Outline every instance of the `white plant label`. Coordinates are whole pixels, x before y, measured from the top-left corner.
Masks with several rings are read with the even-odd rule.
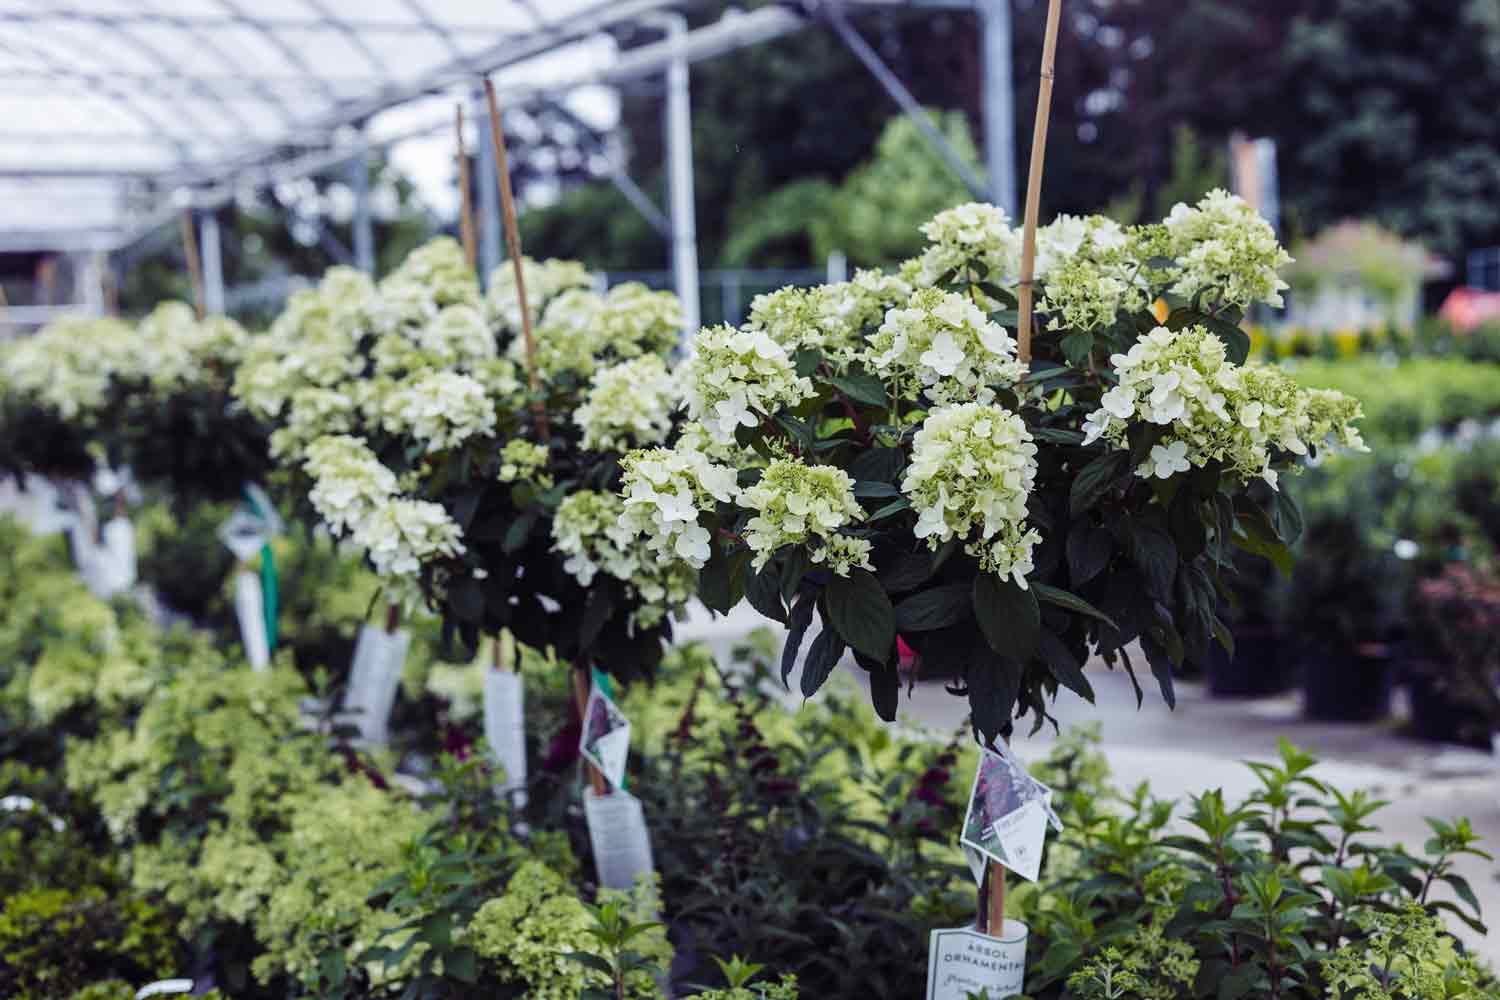
[[[586,707],[580,741],[580,754],[602,773],[612,789],[621,789],[625,777],[630,737],[630,723],[612,700],[610,700],[597,685],[592,688]]]
[[[220,540],[233,554],[240,563],[247,563],[256,557],[272,534],[265,520],[248,511],[241,509],[232,514],[221,525],[218,532]]]
[[[359,629],[349,683],[343,705],[344,711],[353,715],[352,721],[359,731],[361,741],[373,744],[385,744],[389,738],[389,719],[399,687],[410,643],[410,635],[402,629],[391,633],[370,625],[364,625]]]
[[[484,735],[495,761],[505,775],[499,790],[503,793],[515,793],[523,804],[528,775],[525,744],[524,715],[524,686],[519,673],[490,668],[485,670],[484,687]]]
[[[986,861],[993,860],[1025,879],[1035,881],[1039,872],[1046,829],[1049,822],[1060,829],[1061,825],[1051,807],[1052,790],[1032,777],[1008,749],[1003,747],[999,752],[983,748],[973,785],[960,841],[976,881],[981,881]]]
[[[194,980],[183,978],[176,979],[162,980],[146,985],[135,993],[136,1000],[145,1000],[149,997],[190,993],[194,987]]]
[[[268,670],[270,662],[269,644],[264,613],[264,600],[261,582],[258,575],[251,571],[242,569],[235,574],[234,606],[240,629],[245,654],[252,668],[257,671]]]
[[[111,593],[120,593],[133,587],[137,580],[137,561],[135,535],[132,522],[124,516],[115,516],[108,520],[102,528],[102,552]]]
[[[592,789],[586,789],[584,796],[585,817],[595,861],[597,881],[600,886],[615,889],[628,889],[634,886],[637,876],[655,871],[650,841],[640,801],[627,792],[617,791],[601,796],[595,794]]]
[[[972,928],[937,929],[930,934],[927,1000],[966,1000],[972,994],[986,993],[990,1000],[1000,1000],[1023,992],[1027,935],[1027,927],[1018,921],[1006,919],[1000,937],[991,937]]]

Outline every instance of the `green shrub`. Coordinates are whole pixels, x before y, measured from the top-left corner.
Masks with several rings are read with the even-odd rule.
[[[1430,428],[1450,427],[1467,418],[1486,418],[1500,414],[1500,368],[1455,359],[1419,358],[1392,364],[1374,357],[1335,361],[1296,361],[1294,370],[1300,383],[1312,387],[1336,389],[1359,398],[1366,414],[1360,426],[1365,439],[1377,450],[1414,438]]]
[[[177,968],[176,943],[169,914],[131,895],[109,894],[95,887],[79,891],[39,887],[8,896],[0,912],[0,994],[18,1000],[44,1000],[67,995],[98,980],[116,977],[143,982]]]

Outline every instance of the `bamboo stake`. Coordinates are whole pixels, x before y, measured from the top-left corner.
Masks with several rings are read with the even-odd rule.
[[[1051,102],[1054,80],[1055,53],[1060,20],[1061,0],[1049,0],[1040,74],[1040,80],[1030,161],[1024,222],[1021,272],[1018,293],[1018,358],[1024,363],[1030,363],[1033,317],[1033,287],[1035,267],[1036,235]]]
[[[205,294],[195,227],[191,208],[184,208],[180,218],[180,225],[186,260],[193,293],[195,310],[198,319],[203,320],[206,314]]]
[[[578,667],[573,670],[574,691],[579,713],[581,738],[587,723],[587,708],[592,686],[590,672],[587,667]],[[590,763],[585,763],[589,774],[593,791],[596,796],[602,796],[608,793],[608,788],[603,774]]]
[[[460,102],[456,107],[456,138],[459,179],[461,191],[461,207],[460,226],[461,240],[469,267],[477,273],[477,249],[472,202],[470,165],[464,138],[464,115],[463,106]]]
[[[535,342],[524,282],[521,249],[512,189],[509,174],[507,153],[495,90],[491,80],[485,76],[484,84],[490,120],[490,128],[496,169],[500,190],[506,242],[514,270],[528,369],[528,388],[533,398],[531,406],[539,441],[546,442],[549,436],[545,407],[540,395],[540,382],[537,370]]]
[[[1021,272],[1018,293],[1019,317],[1017,343],[1018,359],[1029,365],[1031,358],[1036,241],[1041,189],[1054,78],[1056,48],[1061,14],[1061,0],[1049,0],[1040,71],[1039,89],[1031,149],[1024,222]],[[987,905],[988,933],[997,937],[1003,933],[1006,896],[1005,868],[991,861]]]
[[[386,632],[390,634],[395,634],[398,630],[400,626],[401,614],[401,607],[399,603],[389,603],[387,607],[386,622]]]

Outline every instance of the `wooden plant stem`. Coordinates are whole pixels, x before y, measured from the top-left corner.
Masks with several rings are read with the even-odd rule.
[[[1031,358],[1036,241],[1042,179],[1054,78],[1055,57],[1061,10],[1061,0],[1050,0],[1045,32],[1026,197],[1020,282],[1018,290],[1018,359],[1029,365]]]
[[[576,667],[573,671],[573,679],[575,695],[580,721],[580,732],[581,738],[587,723],[587,708],[592,687],[590,671],[587,667]],[[596,796],[605,796],[609,791],[603,774],[587,760],[585,765],[589,772],[592,788]]]
[[[542,401],[536,355],[537,350],[525,288],[520,241],[513,195],[508,167],[508,159],[496,94],[492,81],[486,76],[484,83],[490,122],[491,138],[500,193],[506,243],[514,270],[520,316],[525,347],[528,373],[528,386],[532,399],[531,407],[539,441],[546,442],[549,436],[545,407]]]
[[[201,264],[192,210],[185,207],[180,218],[180,225],[186,261],[193,293],[196,316],[200,321],[206,316],[206,304]]]
[[[989,890],[987,896],[987,933],[993,937],[1001,937],[1003,933],[1006,899],[1006,869],[992,860],[989,864]]]
[[[495,637],[492,649],[492,663],[493,669],[506,673],[516,672],[516,659],[514,647],[507,642],[510,636],[508,630],[502,629]]]
[[[456,141],[461,201],[460,231],[462,244],[469,267],[477,273],[477,246],[473,212],[471,171],[464,138],[464,117],[463,106],[460,102],[456,107]]]
[[[401,607],[399,603],[389,603],[387,607],[386,622],[386,632],[393,634],[399,630],[401,618]]]

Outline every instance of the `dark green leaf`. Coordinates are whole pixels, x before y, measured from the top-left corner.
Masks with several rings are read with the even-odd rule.
[[[1173,678],[1173,662],[1166,650],[1152,640],[1143,637],[1141,645],[1152,671],[1158,682],[1162,696],[1170,709],[1175,709],[1176,700]]]
[[[896,667],[893,663],[880,665],[870,670],[871,699],[878,716],[885,721],[894,723],[898,709],[900,680]]]
[[[1169,602],[1178,564],[1178,553],[1176,545],[1166,533],[1148,524],[1133,524],[1131,528],[1130,538],[1132,558],[1145,577],[1148,593],[1159,600]]]
[[[1113,540],[1109,530],[1085,518],[1074,522],[1066,539],[1066,554],[1069,570],[1069,578],[1072,586],[1081,586],[1099,574],[1107,565],[1113,550]]]
[[[1124,451],[1110,451],[1096,458],[1082,469],[1074,480],[1070,492],[1070,512],[1075,517],[1095,507],[1100,500],[1128,469],[1128,457]]]
[[[993,650],[1023,663],[1029,661],[1037,651],[1040,628],[1040,611],[1035,594],[993,574],[981,572],[974,580],[972,596],[975,614],[981,630]]]
[[[603,586],[594,586],[589,590],[578,626],[578,641],[580,649],[588,649],[598,637],[600,632],[614,612],[612,597]]]
[[[1207,530],[1200,515],[1200,502],[1192,490],[1180,489],[1168,506],[1168,526],[1171,537],[1184,561],[1191,561],[1204,551],[1207,545]]]
[[[506,531],[502,545],[503,551],[508,554],[518,551],[526,545],[528,537],[536,519],[536,513],[531,510],[526,510],[515,519]]]
[[[833,576],[825,591],[826,606],[832,625],[846,642],[858,652],[883,662],[890,658],[895,638],[894,610],[889,597],[874,575],[867,570],[853,569],[847,577]]]
[[[1043,442],[1068,446],[1077,446],[1082,444],[1085,436],[1080,432],[1064,428],[1041,427],[1033,429],[1031,433],[1035,440]]]
[[[769,564],[756,572],[747,561],[745,568],[744,594],[747,601],[755,610],[765,617],[787,625],[787,613],[782,597],[779,580],[775,571],[775,564]]]
[[[788,679],[793,668],[807,629],[811,622],[816,602],[816,593],[809,591],[798,598],[791,608],[788,625],[788,632],[783,649],[781,667],[781,677],[784,686],[789,686]]]
[[[915,589],[931,577],[933,569],[932,553],[924,548],[902,556],[889,569],[881,572],[880,577],[883,586],[891,593],[899,593]]]
[[[972,658],[966,675],[970,705],[974,724],[986,742],[992,742],[1008,733],[1022,674],[1021,664],[1012,658],[983,650],[981,644],[981,650]]]
[[[1294,498],[1285,491],[1277,491],[1274,495],[1273,504],[1270,513],[1271,521],[1282,542],[1289,546],[1295,544],[1301,536],[1304,525],[1302,513]]]
[[[482,582],[471,577],[465,577],[450,585],[449,594],[449,605],[457,617],[463,621],[471,623],[479,623],[483,618],[485,603]]]
[[[444,972],[461,982],[473,984],[478,978],[477,965],[477,956],[473,948],[463,947],[447,952],[444,957]]]
[[[875,481],[891,483],[896,480],[901,470],[904,459],[900,449],[883,447],[861,451],[851,462],[847,470],[848,474],[855,480]]]
[[[822,363],[822,355],[820,351],[814,348],[802,348],[793,355],[793,363],[798,377],[807,377],[812,375]]]
[[[1118,630],[1118,627],[1110,617],[1080,597],[1067,591],[1045,584],[1031,581],[1030,588],[1034,590],[1039,601],[1049,603],[1062,608],[1094,618]]]
[[[1078,659],[1060,637],[1049,630],[1043,629],[1040,634],[1039,647],[1041,655],[1049,670],[1059,683],[1092,704],[1095,699],[1095,695]]]
[[[882,499],[900,497],[900,492],[897,487],[889,483],[878,481],[856,480],[852,490],[855,497],[865,499]]]
[[[970,587],[963,584],[947,584],[917,593],[901,601],[895,608],[895,622],[898,632],[915,632],[936,630],[952,625],[969,617],[971,606]]]
[[[827,680],[845,651],[845,644],[833,628],[825,627],[813,641],[802,667],[801,688],[804,697],[812,697]]]
[[[840,390],[854,402],[870,406],[885,407],[889,401],[883,383],[876,376],[868,374],[848,374],[846,375],[827,375],[825,380]]]
[[[1060,343],[1061,350],[1070,363],[1080,367],[1086,364],[1094,345],[1094,334],[1087,331],[1074,331],[1063,337]]]
[[[794,599],[811,564],[810,558],[804,546],[794,546],[785,550],[782,555],[780,580],[782,599],[789,604]]]
[[[903,497],[891,502],[879,508],[866,519],[866,523],[874,523],[895,515],[911,508],[911,502]]]
[[[748,549],[740,549],[728,555],[716,550],[699,574],[699,596],[707,607],[726,615],[743,596],[743,569],[752,556]]]

